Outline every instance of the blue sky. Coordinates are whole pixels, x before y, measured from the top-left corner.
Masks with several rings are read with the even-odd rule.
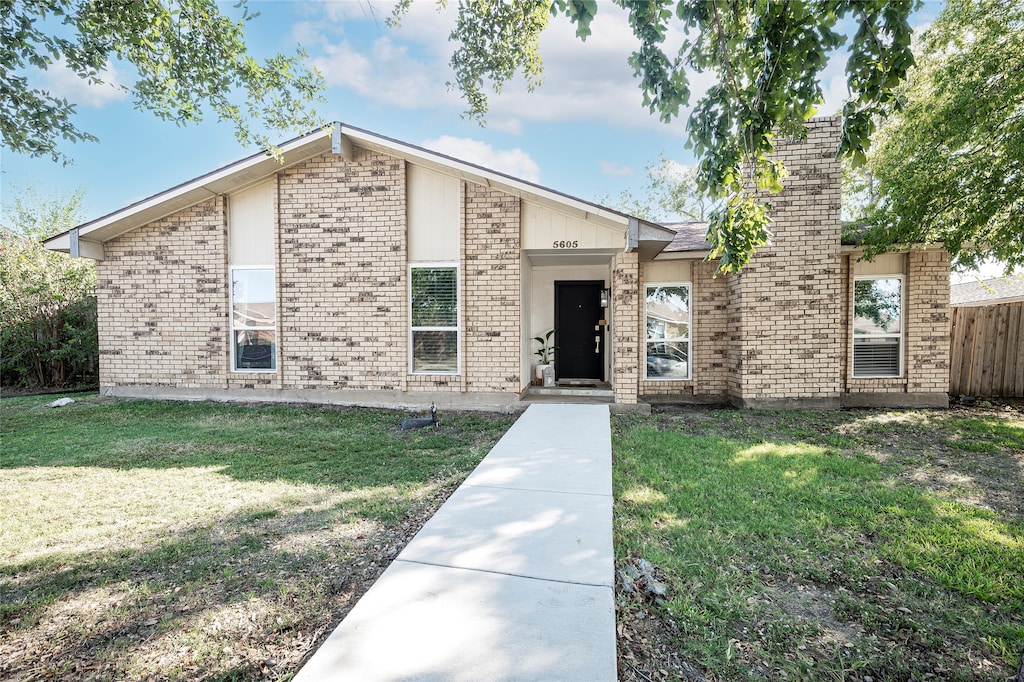
[[[417,3],[398,29],[387,28],[385,20],[393,3],[356,0],[275,2],[252,0],[249,7],[262,15],[246,26],[248,45],[257,56],[291,52],[301,43],[330,86],[318,111],[323,116],[528,179],[582,198],[596,200],[643,186],[645,166],[656,162],[662,153],[681,164],[692,164],[692,157],[684,148],[686,111],[673,123],[664,124],[644,109],[639,88],[626,61],[634,42],[623,11],[603,0],[586,43],[579,42],[565,17],[554,18],[543,37],[541,51],[545,64],[545,83],[531,94],[518,81],[492,97],[486,128],[462,117],[463,102],[444,85],[450,79],[448,35],[454,20],[453,10],[439,12],[433,2]],[[130,97],[112,88],[89,87],[54,68],[41,76],[51,91],[79,103],[78,126],[100,137],[100,143],[67,144],[61,149],[75,161],[69,166],[3,151],[0,187],[4,203],[29,186],[57,196],[85,189],[85,219],[96,218],[257,151],[240,147],[230,126],[212,121],[183,129],[134,109]],[[836,58],[825,73],[826,113],[838,110],[846,93],[842,61]],[[107,80],[131,84],[130,66],[114,63]],[[941,9],[941,2],[931,1],[916,15],[915,24],[925,24]],[[682,34],[671,34],[668,43],[678,43]],[[702,81],[694,80],[695,95],[701,91]],[[228,2],[223,11],[236,12]]]

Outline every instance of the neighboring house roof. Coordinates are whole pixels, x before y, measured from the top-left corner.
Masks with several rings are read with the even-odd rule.
[[[327,153],[339,154],[346,159],[352,159],[353,145],[391,155],[547,206],[552,207],[580,218],[627,230],[628,247],[637,247],[651,257],[672,240],[673,232],[658,225],[546,187],[361,129],[336,122],[325,128],[291,140],[279,146],[281,162],[264,151],[169,189],[107,215],[85,223],[45,241],[46,248],[102,259],[102,243],[214,197],[246,188],[288,167]]]
[[[969,281],[952,285],[950,289],[950,306],[975,306],[1024,301],[1024,274],[1006,277],[989,279],[981,281]]]

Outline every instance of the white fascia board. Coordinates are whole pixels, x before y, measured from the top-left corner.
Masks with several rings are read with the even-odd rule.
[[[444,170],[462,179],[486,186],[500,189],[523,199],[546,205],[557,205],[562,212],[586,220],[595,218],[602,222],[622,227],[628,226],[628,217],[600,206],[558,192],[542,186],[531,183],[441,154],[348,126],[342,126],[342,136],[351,138],[358,146],[398,156],[412,162],[438,170]]]
[[[705,260],[711,251],[705,250],[694,250],[692,251],[662,252],[656,256],[653,260],[657,261],[678,260]]]
[[[78,256],[99,261],[104,259],[104,245],[100,242],[78,238]],[[72,250],[71,245],[71,231],[56,236],[44,241],[47,249],[54,251],[71,254]]]
[[[915,244],[902,246],[893,250],[882,252],[883,254],[888,253],[894,254],[907,253],[914,251],[943,251],[944,247],[940,244],[915,243]],[[841,245],[841,252],[848,254],[862,253],[866,248],[859,245]]]

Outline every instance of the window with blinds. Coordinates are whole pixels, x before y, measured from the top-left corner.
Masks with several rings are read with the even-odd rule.
[[[459,366],[458,345],[458,270],[456,265],[411,265],[410,270],[410,363],[412,373],[433,374],[457,374]]]
[[[857,277],[854,283],[853,358],[853,376],[859,378],[902,377],[902,336],[903,280],[901,276]]]

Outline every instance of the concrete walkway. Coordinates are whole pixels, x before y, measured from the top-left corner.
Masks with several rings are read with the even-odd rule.
[[[295,682],[408,680],[487,681],[511,680],[603,682],[616,680],[616,650],[613,593],[611,442],[608,406],[595,405],[532,404],[466,480],[397,557],[295,678]]]

